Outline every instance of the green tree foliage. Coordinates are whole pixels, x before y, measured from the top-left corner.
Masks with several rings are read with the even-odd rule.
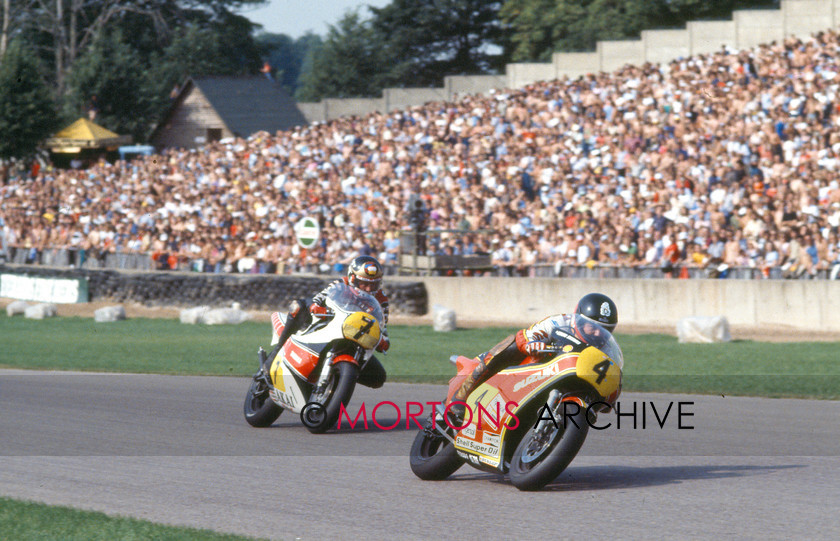
[[[388,84],[395,86],[440,86],[446,75],[488,73],[503,66],[505,58],[502,52],[504,48],[505,32],[499,21],[499,12],[502,6],[502,1],[482,0],[394,0],[384,8],[371,8],[373,15],[373,27],[378,35],[383,36],[390,53],[395,59],[386,78]]]
[[[284,34],[263,33],[256,36],[256,41],[262,56],[270,65],[272,75],[291,95],[295,94],[299,85],[299,80],[304,62],[309,50],[320,47],[323,43],[322,38],[308,31],[304,36],[294,39]]]
[[[260,4],[265,0],[150,0],[126,2],[122,0],[90,0],[83,2],[17,2],[15,33],[26,38],[33,53],[47,69],[44,73],[65,122],[85,114],[93,96],[97,96],[97,122],[120,134],[131,134],[139,141],[144,141],[167,109],[170,90],[190,75],[240,75],[257,73],[261,66],[260,51],[252,35],[255,25],[232,11],[248,4]]]
[[[143,67],[143,60],[125,40],[120,30],[100,34],[84,55],[77,59],[68,78],[68,92],[65,103],[65,119],[74,118],[95,104],[97,111],[95,122],[120,134],[131,134],[138,139],[143,139],[149,128],[152,95]]]
[[[598,40],[638,38],[643,29],[682,27],[689,20],[728,19],[733,10],[760,7],[778,7],[779,0],[506,0],[500,12],[501,20],[509,28],[513,61],[549,60],[554,51],[580,51],[593,50]]]
[[[388,66],[393,64],[387,53],[384,40],[375,31],[369,21],[362,20],[357,11],[350,11],[335,25],[331,25],[327,35],[321,46],[310,49],[305,60],[300,80],[300,86],[295,95],[299,101],[317,101],[326,97],[342,98],[379,96],[384,86],[383,82],[388,72]]]
[[[41,65],[37,57],[19,38],[10,42],[4,55],[0,62],[0,139],[0,158],[23,158],[33,154],[39,142],[52,133],[57,128],[55,105],[50,90],[42,78],[39,69]]]
[[[163,51],[158,60],[150,65],[150,74],[163,85],[161,91],[168,89],[174,84],[182,83],[189,76],[229,76],[255,74],[259,65],[259,55],[257,47],[246,56],[239,53],[231,53],[227,42],[220,38],[219,31],[190,25],[177,35]]]

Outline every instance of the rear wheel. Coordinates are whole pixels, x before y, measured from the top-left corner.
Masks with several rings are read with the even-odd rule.
[[[447,478],[463,465],[464,461],[457,453],[452,443],[445,437],[427,428],[417,433],[410,452],[410,461],[411,469],[418,478],[425,480],[442,480]],[[428,425],[431,426],[431,420]]]
[[[324,433],[335,425],[340,414],[342,404],[347,407],[352,396],[359,374],[359,367],[353,363],[345,362],[340,362],[331,367],[329,379],[321,390],[314,392],[310,397],[309,402],[303,409],[301,413],[301,420],[311,433]]]
[[[511,481],[517,488],[524,491],[539,490],[552,481],[565,469],[577,454],[587,435],[589,426],[586,416],[586,410],[580,408],[575,415],[559,416],[555,419],[556,423],[544,422],[528,431],[517,447],[511,461],[509,473]]]
[[[272,401],[268,394],[268,388],[264,382],[255,379],[252,382],[245,399],[244,406],[244,415],[247,422],[252,426],[260,428],[271,426],[284,409]]]

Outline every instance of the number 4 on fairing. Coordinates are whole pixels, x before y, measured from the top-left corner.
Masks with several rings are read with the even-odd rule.
[[[569,338],[565,333],[553,333],[549,358],[538,363],[525,364],[500,371],[473,391],[464,402],[478,407],[486,395],[504,401],[503,413],[497,424],[474,414],[463,426],[453,426],[442,410],[433,412],[424,429],[417,434],[410,452],[411,469],[420,479],[442,481],[466,463],[480,470],[509,474],[512,484],[521,490],[538,490],[555,479],[576,456],[599,412],[606,411],[612,407],[620,394],[624,355],[611,333],[600,327],[598,343],[591,343]],[[459,356],[456,360],[458,374],[450,381],[449,396],[472,374],[479,361]]]

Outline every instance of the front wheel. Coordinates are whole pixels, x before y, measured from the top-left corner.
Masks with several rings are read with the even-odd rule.
[[[545,422],[529,430],[517,447],[511,461],[509,473],[511,481],[518,489],[525,491],[539,490],[552,481],[569,465],[580,449],[587,435],[589,426],[585,410],[581,409],[574,415],[558,417],[555,422]]]
[[[268,389],[265,383],[261,381],[253,380],[249,389],[244,404],[244,415],[247,422],[252,426],[260,428],[271,426],[284,409],[272,401],[268,394]]]
[[[421,430],[416,436],[410,452],[410,463],[413,473],[422,480],[442,480],[448,477],[463,465],[463,459],[458,456],[453,444],[443,436],[428,430]]]
[[[353,363],[341,362],[331,366],[330,376],[323,389],[311,395],[309,402],[302,412],[301,419],[309,431],[314,434],[324,433],[335,425],[340,414],[342,404],[347,407],[352,396],[359,374],[359,367]]]

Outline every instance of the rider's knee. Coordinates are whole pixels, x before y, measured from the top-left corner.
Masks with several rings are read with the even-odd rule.
[[[304,308],[300,301],[296,299],[291,302],[289,306],[288,311],[289,316],[293,318],[297,317],[300,312]]]

